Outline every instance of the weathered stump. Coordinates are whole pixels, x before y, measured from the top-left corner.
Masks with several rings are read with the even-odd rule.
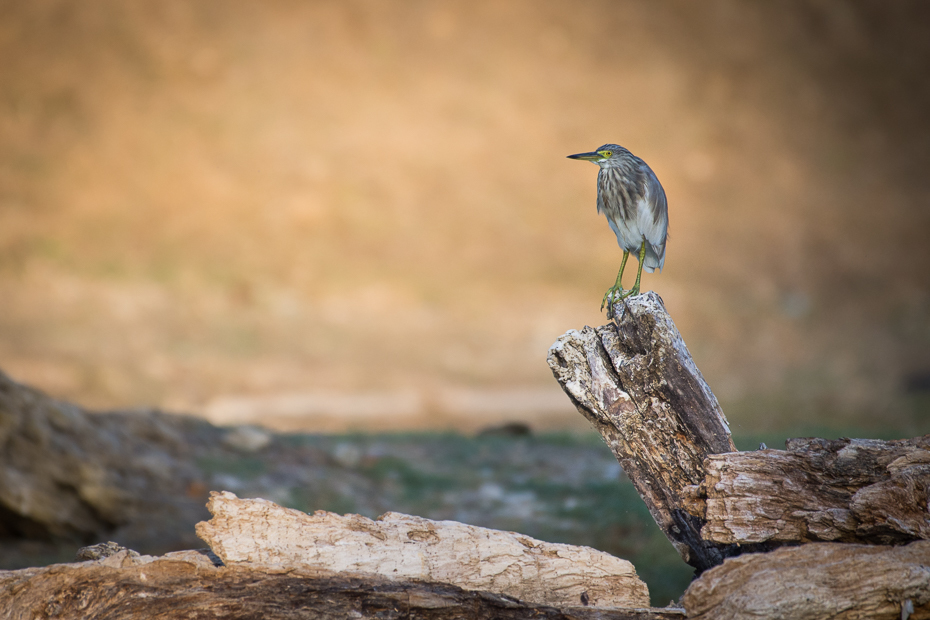
[[[664,532],[682,555],[700,574],[682,598],[689,618],[930,618],[930,540],[930,513],[930,436],[901,441],[790,439],[788,449],[736,453],[723,414],[658,297],[652,293],[628,299],[618,310],[615,324],[568,332],[550,349],[549,364],[564,390],[606,440]],[[840,541],[789,547],[768,553],[747,553],[813,541]],[[905,547],[878,546],[914,541]],[[873,545],[842,544],[867,541]]]
[[[565,333],[549,350],[548,361],[554,375],[577,408],[602,435],[648,507],[655,520],[686,562],[700,572],[721,563],[724,558],[740,551],[736,546],[703,540],[700,533],[704,520],[684,510],[688,497],[686,488],[702,483],[705,476],[704,459],[710,455],[735,451],[726,419],[717,401],[693,361],[683,340],[658,295],[651,292],[625,300],[617,306],[616,323]]]

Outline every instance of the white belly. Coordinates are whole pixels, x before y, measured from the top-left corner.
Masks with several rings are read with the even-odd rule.
[[[644,262],[644,268],[651,273],[655,268],[662,269],[664,263],[665,237],[666,232],[665,228],[655,223],[651,214],[643,200],[636,207],[636,217],[618,221],[608,218],[608,223],[616,236],[617,242],[620,248],[631,253],[638,259],[638,254],[645,238],[647,245],[647,256]]]

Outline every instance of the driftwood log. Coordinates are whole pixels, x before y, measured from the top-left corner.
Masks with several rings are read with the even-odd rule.
[[[509,596],[530,603],[557,606],[581,605],[582,600],[591,606],[638,608],[649,607],[649,593],[630,562],[587,547],[542,542],[523,535],[467,525],[450,521],[438,521],[390,512],[375,520],[352,514],[343,516],[321,510],[311,514],[285,508],[263,499],[240,499],[230,492],[212,493],[208,507],[214,518],[197,524],[197,533],[227,566],[246,565],[253,567],[318,569],[375,574],[396,580],[414,579],[451,584],[470,590],[481,590]]]
[[[261,618],[265,620],[294,620],[310,618],[322,620],[398,620],[414,618],[421,620],[484,620],[490,618],[505,620],[679,620],[685,617],[680,610],[642,609],[611,609],[577,606],[560,608],[527,603],[502,595],[465,590],[452,585],[420,581],[393,581],[380,576],[295,568],[257,568],[246,565],[223,566],[207,552],[185,551],[160,557],[140,556],[125,550],[100,560],[0,572],[0,616],[10,620],[32,620],[36,618],[115,620],[139,620],[157,618],[216,620],[234,618]]]
[[[918,541],[905,546],[896,547],[829,543],[819,543],[781,549],[768,553],[747,554],[726,560],[723,565],[707,571],[689,587],[682,599],[689,619],[712,620],[734,620],[744,618],[758,618],[799,620],[906,619],[914,620],[930,618],[930,541]]]
[[[816,541],[830,541],[887,544],[930,538],[930,513],[927,508],[930,495],[930,435],[914,439],[890,441],[854,439],[792,439],[787,442],[787,449],[711,455],[705,460],[706,480],[688,490],[693,498],[686,504],[690,512],[706,522],[701,532],[703,539],[719,543],[792,543]]]
[[[721,563],[724,558],[742,551],[734,545],[703,540],[700,533],[705,520],[683,509],[690,496],[685,489],[700,484],[705,479],[704,460],[711,454],[735,452],[726,419],[716,399],[703,378],[659,296],[652,292],[627,299],[616,307],[616,323],[566,333],[549,349],[548,364],[560,385],[578,409],[602,435],[648,507],[655,520],[685,561],[700,572]]]

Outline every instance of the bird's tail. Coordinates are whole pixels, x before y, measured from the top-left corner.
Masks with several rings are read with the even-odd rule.
[[[646,245],[646,251],[643,263],[643,269],[648,272],[653,273],[657,268],[661,273],[665,260],[665,245],[657,247],[647,242]]]

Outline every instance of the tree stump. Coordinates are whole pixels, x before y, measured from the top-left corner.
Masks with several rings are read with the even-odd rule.
[[[616,306],[616,322],[604,326],[567,332],[549,349],[548,362],[552,372],[573,403],[603,437],[650,510],[652,516],[685,561],[699,572],[720,564],[724,558],[741,552],[736,546],[703,540],[700,533],[705,520],[686,511],[687,487],[700,484],[705,478],[704,459],[710,455],[735,451],[726,419],[657,293],[651,292],[626,299]]]

